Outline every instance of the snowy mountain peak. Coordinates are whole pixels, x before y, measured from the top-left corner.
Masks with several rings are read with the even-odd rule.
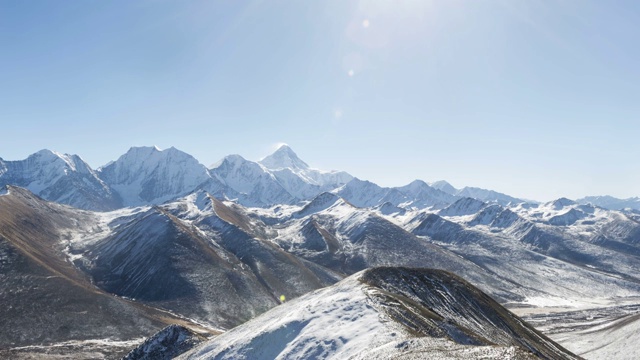
[[[430,186],[425,182],[421,180],[417,179],[405,186],[407,188],[416,189],[420,189],[425,188]]]
[[[125,155],[130,154],[140,154],[138,155],[148,154],[146,155],[156,152],[160,152],[163,150],[158,147],[154,145],[155,146],[133,146],[129,149]]]
[[[53,151],[48,149],[42,149],[29,156],[30,157],[49,158],[51,158],[59,156],[59,153]]]
[[[562,197],[554,201],[550,204],[554,209],[559,210],[567,206],[571,206],[576,204],[577,203],[567,198]]]
[[[118,191],[127,206],[151,203],[158,203],[184,195],[192,191],[211,178],[205,166],[201,164],[192,156],[173,147],[162,151],[154,147],[133,147],[116,161],[104,167],[99,170],[100,176],[105,182]]]
[[[300,159],[294,151],[287,145],[283,144],[273,153],[260,161],[262,165],[269,169],[279,169],[286,168],[304,170],[309,169],[309,165]]]
[[[478,212],[488,204],[474,198],[466,197],[458,200],[454,203],[443,209],[439,211],[439,215],[444,216],[462,216],[474,214]]]
[[[335,194],[328,192],[323,192],[317,196],[311,201],[302,208],[301,210],[294,214],[296,218],[297,217],[301,217],[316,213],[325,210],[338,204],[344,204],[346,203],[342,198]]]
[[[48,200],[88,209],[99,210],[111,209],[121,204],[106,184],[101,181],[87,163],[82,160],[79,156],[64,154],[45,149],[37,152],[22,160],[0,162],[0,185],[13,185],[23,187],[34,193]]]
[[[636,210],[640,209],[640,197],[635,197],[624,199],[617,198],[610,196],[606,195],[604,196],[589,196],[576,200],[577,203],[584,204],[591,204],[613,210],[632,209]]]
[[[80,158],[76,155],[71,156],[69,155],[64,155],[55,151],[44,149],[30,155],[27,159],[28,162],[41,164],[39,166],[49,166],[49,164],[57,164],[68,167],[74,171],[76,170],[75,161],[74,157],[78,159]]]
[[[449,194],[451,195],[455,195],[459,191],[449,183],[446,181],[442,180],[434,182],[429,185],[434,188]]]
[[[219,168],[224,165],[235,167],[247,162],[245,158],[240,155],[236,154],[232,154],[226,156],[209,167],[211,170]]]

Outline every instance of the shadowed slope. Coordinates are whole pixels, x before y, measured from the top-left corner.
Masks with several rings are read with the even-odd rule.
[[[24,189],[9,187],[8,194],[0,196],[0,304],[0,317],[3,321],[3,327],[11,330],[0,332],[0,350],[25,345],[58,343],[71,340],[80,341],[97,339],[124,340],[136,339],[148,335],[173,322],[180,323],[202,331],[206,330],[169,314],[107,294],[93,286],[86,276],[69,263],[58,242],[65,230],[93,222],[91,214],[44,201]]]

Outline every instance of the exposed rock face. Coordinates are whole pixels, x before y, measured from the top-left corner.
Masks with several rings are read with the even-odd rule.
[[[169,360],[191,349],[198,344],[205,340],[203,337],[184,327],[177,325],[170,325],[146,340],[140,345],[127,354],[122,360]]]

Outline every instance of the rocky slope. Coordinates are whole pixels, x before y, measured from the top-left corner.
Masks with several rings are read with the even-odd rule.
[[[284,304],[218,337],[179,357],[181,359],[245,359],[312,358],[338,359],[439,358],[474,359],[480,358],[525,359],[542,357],[551,359],[577,359],[577,357],[538,332],[470,284],[450,273],[435,270],[400,268],[374,268],[354,275],[331,287],[316,291]]]
[[[65,236],[69,231],[77,232],[81,229],[89,234],[94,223],[94,213],[82,212],[60,205],[46,202],[21,188],[10,187],[5,195],[0,196],[0,304],[0,316],[3,320],[3,327],[10,330],[0,332],[0,357],[16,358],[66,349],[77,359],[96,352],[96,347],[105,352],[124,351],[118,344],[147,336],[170,323],[180,323],[201,331],[209,331],[197,325],[157,309],[114,296],[95,287],[87,276],[69,262],[63,244]]]

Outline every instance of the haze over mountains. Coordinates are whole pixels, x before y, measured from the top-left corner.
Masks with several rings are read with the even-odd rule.
[[[133,353],[155,352],[164,339],[175,339],[183,352],[206,338],[237,326],[281,305],[280,295],[290,299],[313,293],[297,304],[315,303],[313,291],[327,287],[363,270],[379,267],[438,268],[461,277],[505,307],[522,314],[597,310],[611,315],[618,306],[638,304],[640,297],[640,214],[633,210],[614,210],[563,198],[545,203],[531,203],[493,191],[474,188],[457,189],[443,181],[431,184],[418,180],[401,187],[386,188],[339,171],[322,171],[311,168],[286,145],[257,163],[232,154],[207,168],[189,155],[174,148],[136,147],[111,163],[94,171],[77,156],[43,150],[22,161],[0,161],[0,278],[3,318],[11,319],[11,332],[2,333],[0,355],[20,358],[65,347],[76,353],[111,352],[122,355],[152,333],[176,322],[185,328],[167,328]],[[475,314],[443,313],[445,306],[424,294],[412,299],[405,287],[416,289],[414,282],[404,282],[408,277],[420,283],[444,280],[442,273],[421,274],[408,270],[388,270],[367,283],[381,293],[352,306],[377,305],[373,318],[390,310],[405,332],[407,324],[407,306],[429,314],[396,340],[379,344],[383,355],[399,341],[428,352],[423,334],[439,334],[450,351],[471,354],[488,348],[462,348],[458,345],[501,345],[515,357],[556,353],[571,359],[573,355],[537,335],[524,346],[520,336],[530,330],[508,330],[510,336],[478,340],[481,333],[497,323],[470,330],[461,318],[489,316],[486,310],[517,318],[492,305]],[[209,353],[223,344],[236,344],[241,352],[263,340],[245,327],[203,347]],[[298,354],[309,347],[308,339],[299,338],[313,322],[296,318],[287,342],[277,354]],[[327,294],[368,293],[358,275],[325,290]],[[355,322],[364,339],[393,332],[384,326]],[[337,356],[359,343],[354,339],[335,339],[327,353]],[[579,355],[588,350],[576,348],[571,333],[562,333],[562,345]],[[253,323],[275,331],[274,315],[266,315]],[[453,290],[450,305],[470,299]],[[89,322],[103,324],[100,329],[85,330]],[[40,323],[20,322],[22,318],[39,319]],[[604,349],[610,339],[598,338]],[[304,315],[292,302],[290,310]],[[424,319],[445,321],[437,326]],[[25,298],[36,304],[25,308]],[[458,326],[447,327],[453,318]],[[353,316],[339,310],[338,316]],[[104,304],[95,312],[94,304]],[[81,316],[91,310],[92,317]]]

